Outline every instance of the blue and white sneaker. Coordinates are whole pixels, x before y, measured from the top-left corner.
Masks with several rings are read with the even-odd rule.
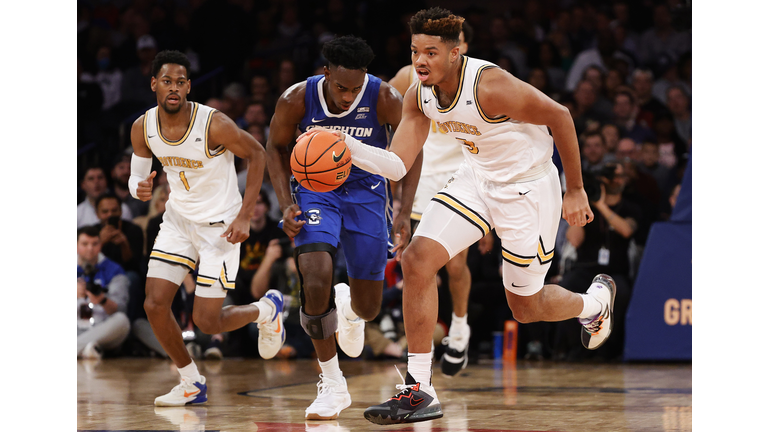
[[[591,319],[578,319],[583,326],[581,333],[581,340],[584,347],[591,350],[597,349],[605,343],[612,331],[614,323],[613,314],[614,303],[616,294],[616,285],[614,280],[609,275],[603,274],[598,274],[593,280],[591,285],[587,291],[587,295],[592,295],[602,306],[600,313]]]
[[[271,289],[258,301],[268,303],[273,307],[274,313],[270,320],[265,323],[259,324],[258,350],[262,358],[267,359],[271,359],[277,354],[287,338],[283,324],[283,313],[284,301],[282,293],[276,289]]]
[[[190,404],[202,404],[207,402],[207,386],[205,377],[201,375],[200,382],[192,381],[186,378],[182,378],[181,383],[176,386],[167,394],[156,398],[154,402],[155,406],[182,406]]]

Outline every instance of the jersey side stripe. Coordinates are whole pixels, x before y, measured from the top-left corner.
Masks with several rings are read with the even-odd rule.
[[[489,223],[486,221],[479,215],[471,209],[467,207],[453,197],[443,192],[440,192],[432,198],[432,200],[442,204],[460,214],[478,228],[485,235],[489,233],[491,228]]]
[[[205,153],[208,158],[211,158],[222,155],[226,149],[223,145],[219,145],[217,148],[212,151],[210,150],[208,145],[209,131],[213,114],[218,110],[214,110],[216,109],[210,111],[206,121],[204,144]]]

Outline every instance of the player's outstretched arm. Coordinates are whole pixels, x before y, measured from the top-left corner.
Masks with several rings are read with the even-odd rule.
[[[135,198],[145,202],[151,200],[152,196],[153,180],[156,175],[154,171],[150,173],[152,162],[152,153],[147,143],[144,131],[144,122],[145,116],[143,115],[133,122],[131,130],[131,141],[134,153],[131,160],[131,174],[128,184],[131,195]]]
[[[229,242],[234,244],[244,241],[249,237],[250,229],[250,220],[253,214],[263,178],[266,161],[265,151],[262,145],[249,133],[241,129],[226,115],[217,110],[212,117],[209,127],[208,146],[213,149],[221,145],[237,156],[247,161],[248,169],[246,180],[246,186],[240,211],[235,219],[222,236],[227,238]]]
[[[306,221],[296,221],[295,218],[301,214],[301,209],[292,202],[290,187],[289,183],[291,174],[290,167],[290,149],[295,141],[297,128],[305,113],[304,97],[305,97],[306,82],[300,82],[287,89],[280,97],[277,102],[274,114],[270,123],[270,131],[266,146],[270,178],[278,199],[280,209],[283,214],[283,230],[292,238],[296,236]]]
[[[566,181],[566,193],[563,199],[563,218],[571,225],[583,226],[594,219],[583,185],[578,142],[573,121],[567,108],[553,100],[532,86],[518,79],[500,68],[492,68],[482,72],[478,86],[477,102],[489,117],[498,117],[504,115],[522,122],[549,127],[562,160]]]

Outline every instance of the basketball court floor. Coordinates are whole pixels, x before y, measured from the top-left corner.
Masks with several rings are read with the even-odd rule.
[[[221,361],[198,361],[198,366],[209,385],[208,404],[174,408],[154,408],[153,398],[169,391],[178,381],[179,375],[169,360],[137,358],[95,360],[77,360],[77,428],[84,431],[145,431],[314,432],[393,431],[416,432],[557,431],[692,431],[692,364],[598,364],[518,361],[510,363],[488,361],[469,366],[456,377],[446,379],[437,368],[432,380],[445,413],[443,418],[426,422],[388,426],[375,425],[364,419],[363,412],[368,406],[380,403],[397,393],[395,385],[401,383],[395,365],[405,374],[405,364],[392,361],[341,361],[353,403],[334,421],[304,421],[304,410],[316,396],[319,367],[315,360],[295,360],[225,359]]]

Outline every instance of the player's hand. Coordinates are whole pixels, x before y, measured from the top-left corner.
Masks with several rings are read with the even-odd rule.
[[[306,224],[306,220],[297,221],[295,218],[301,215],[302,212],[297,204],[293,204],[285,209],[283,216],[283,231],[291,238],[295,238],[299,233],[303,225]]]
[[[569,188],[566,192],[563,198],[563,210],[562,214],[564,219],[572,226],[583,226],[595,219],[592,209],[590,208],[586,192],[583,188]]]
[[[140,200],[145,202],[151,200],[152,196],[153,180],[156,175],[156,171],[152,171],[150,175],[144,180],[138,183],[136,192],[137,196]]]
[[[343,141],[345,141],[346,135],[342,132],[337,130],[333,130],[322,128],[313,128],[301,134],[296,140],[298,143],[302,138],[307,137],[311,138],[314,135],[320,132],[328,132],[337,136]]]
[[[117,235],[121,233],[118,229],[111,225],[106,225],[101,228],[99,235],[100,240],[101,244],[114,242],[114,240],[117,236]]]
[[[226,238],[229,243],[236,244],[246,240],[249,236],[250,232],[250,220],[239,216],[235,218],[235,219],[221,236]]]
[[[400,261],[404,250],[407,246],[411,237],[410,215],[403,215],[401,211],[394,221],[392,235],[395,247],[392,250],[395,254],[396,261]]]

